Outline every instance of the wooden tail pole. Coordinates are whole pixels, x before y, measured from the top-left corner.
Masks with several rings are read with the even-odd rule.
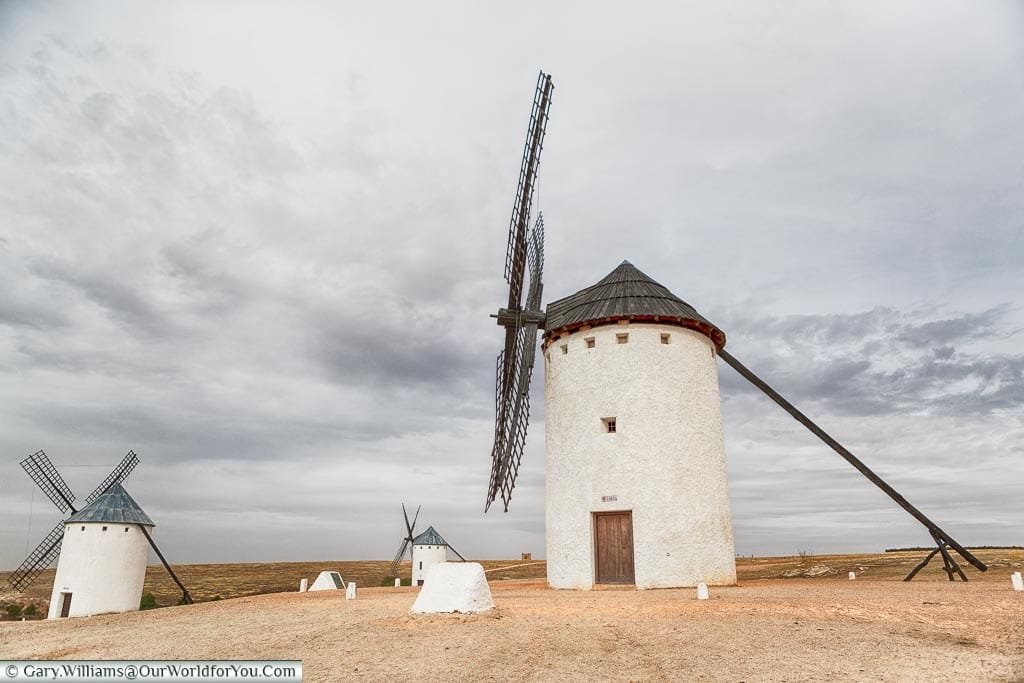
[[[187,589],[179,579],[172,569],[146,529],[144,525],[139,525],[148,542],[155,552],[172,579],[182,591],[182,604],[193,604],[193,600]]]
[[[854,467],[898,504],[902,508],[926,527],[939,546],[938,551],[942,552],[944,560],[951,559],[943,547],[947,545],[980,571],[987,571],[987,566],[979,560],[909,502],[899,493],[849,451],[835,440],[765,382],[758,377],[724,349],[719,349],[718,354],[727,364],[764,393]],[[908,581],[935,554],[933,553],[908,576]],[[955,570],[963,576],[962,571],[954,564]],[[947,563],[947,571],[952,575]]]

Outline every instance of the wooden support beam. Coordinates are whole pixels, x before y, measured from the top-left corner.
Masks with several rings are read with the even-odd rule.
[[[177,585],[182,592],[182,604],[193,604],[193,600],[187,589],[174,572],[162,553],[155,543],[145,526],[139,523],[138,526],[162,563],[168,573],[172,579]]]
[[[980,571],[987,571],[987,566],[979,560],[909,502],[898,492],[849,451],[801,412],[797,408],[725,350],[719,349],[719,357],[776,403],[866,477],[913,517],[926,527],[939,544],[945,558],[948,554],[942,549],[943,543],[948,545]]]
[[[940,548],[936,547],[917,565],[910,572],[904,579],[904,581],[911,581],[918,572],[925,567],[934,556],[939,552]]]
[[[965,574],[946,549],[945,544],[936,539],[939,543],[938,548],[942,555],[943,556],[944,566],[950,581],[954,581],[954,572],[958,574],[963,582],[967,582],[968,580]]]

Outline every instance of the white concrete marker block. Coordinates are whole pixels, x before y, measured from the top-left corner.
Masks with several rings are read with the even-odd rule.
[[[699,583],[697,587],[697,596],[698,600],[705,600],[709,599],[709,589],[705,583]]]
[[[1024,578],[1022,578],[1021,572],[1014,572],[1011,576],[1012,585],[1015,591],[1024,591]]]
[[[855,580],[856,578],[856,573],[851,571],[851,572],[848,573],[848,579],[851,580]]]
[[[345,588],[345,583],[339,572],[335,571],[322,571],[312,585],[308,589],[309,591],[330,590],[337,590]]]
[[[401,579],[399,578],[395,578],[394,585],[396,587],[400,587],[401,585]]]
[[[308,578],[304,578],[300,580],[299,592],[306,592],[308,589]]]
[[[475,563],[455,563],[445,562],[434,564],[428,569],[424,580],[424,584],[411,608],[411,613],[471,613],[482,612],[495,607],[482,565]]]
[[[348,582],[346,589],[346,599],[356,599],[356,593],[357,587],[355,582]]]

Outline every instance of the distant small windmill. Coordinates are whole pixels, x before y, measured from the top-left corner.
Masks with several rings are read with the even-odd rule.
[[[447,551],[451,550],[460,560],[466,561],[464,557],[442,537],[432,526],[419,535],[415,535],[415,528],[421,508],[419,505],[411,523],[403,503],[402,507],[406,533],[400,546],[388,570],[387,576],[391,578],[397,578],[400,564],[408,551],[413,568],[412,582],[414,586],[422,576],[429,565],[446,561],[447,557]]]
[[[465,558],[440,535],[431,525],[427,530],[413,539],[412,544],[412,585],[422,585],[429,567],[438,563],[447,561],[447,551],[454,553],[461,561],[466,562]]]
[[[508,303],[493,316],[505,330],[504,346],[497,359],[496,417],[485,511],[499,498],[507,512],[523,454],[530,411],[530,388],[539,330],[544,329],[542,352],[545,369],[547,581],[555,588],[589,588],[595,583],[626,583],[646,588],[735,583],[734,548],[726,478],[725,455],[716,359],[721,359],[817,436],[925,527],[937,547],[905,578],[909,581],[938,553],[949,580],[968,578],[950,554],[951,549],[982,572],[988,567],[839,443],[725,350],[725,333],[665,287],[625,261],[597,283],[543,307],[544,223],[539,213],[534,229],[529,231],[533,195],[553,90],[551,76],[539,73],[508,236],[504,276],[508,284]]]
[[[80,512],[73,504],[75,496],[44,451],[40,450],[24,459],[20,464],[29,476],[62,513],[70,516],[57,523],[38,545],[9,577],[8,582],[13,589],[23,591],[44,571],[50,566],[60,553],[67,523],[70,517]],[[139,463],[139,458],[131,449],[122,460],[86,499],[84,509],[125,480]],[[172,579],[182,591],[182,603],[191,604],[192,599],[188,591],[173,571],[144,524],[136,524],[166,569]]]

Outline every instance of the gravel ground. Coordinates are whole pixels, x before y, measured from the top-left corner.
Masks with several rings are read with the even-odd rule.
[[[306,681],[426,679],[485,680],[710,680],[755,681],[876,680],[907,681],[949,679],[1024,681],[1024,594],[1013,592],[1007,583],[909,583],[881,581],[821,581],[797,579],[750,581],[739,587],[713,588],[711,601],[696,601],[694,590],[605,590],[582,592],[548,590],[542,582],[497,582],[491,585],[498,609],[483,615],[410,616],[408,612],[417,588],[362,588],[356,601],[346,601],[342,592],[272,594],[142,612],[58,621],[0,623],[0,658],[303,659]]]

